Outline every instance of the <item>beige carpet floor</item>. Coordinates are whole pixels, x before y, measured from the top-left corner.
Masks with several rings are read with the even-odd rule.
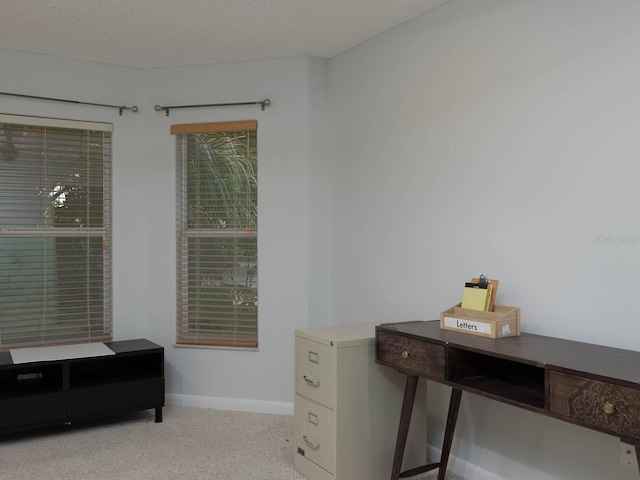
[[[175,480],[305,480],[293,467],[293,417],[286,416],[179,407],[164,407],[164,422],[156,424],[152,410],[99,421],[33,431],[0,435],[0,480]],[[411,478],[414,480],[431,480],[436,478],[436,471]],[[448,472],[446,480],[462,480]]]

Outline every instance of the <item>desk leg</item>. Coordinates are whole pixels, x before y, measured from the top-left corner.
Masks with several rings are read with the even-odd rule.
[[[440,465],[437,480],[444,480],[451,448],[454,433],[461,400],[462,390],[454,388],[452,390],[443,444],[440,461]]]
[[[639,469],[639,474],[640,472],[640,446],[636,445],[635,448],[635,449],[637,460],[638,465]]]
[[[398,480],[400,477],[402,462],[408,434],[418,381],[418,376],[407,375],[404,396],[399,425],[392,471],[391,480]]]

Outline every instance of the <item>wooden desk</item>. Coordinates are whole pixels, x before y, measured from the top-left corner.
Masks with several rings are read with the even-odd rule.
[[[391,479],[396,480],[440,467],[438,480],[444,479],[457,418],[462,392],[466,391],[548,416],[619,437],[622,441],[636,446],[636,454],[640,462],[640,352],[631,351],[523,333],[520,337],[501,338],[496,340],[440,329],[438,321],[417,321],[376,326],[376,362],[394,368],[407,375],[406,384]],[[419,376],[453,387],[440,462],[401,473],[401,466]]]

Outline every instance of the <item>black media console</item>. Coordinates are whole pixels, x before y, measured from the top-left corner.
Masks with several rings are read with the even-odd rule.
[[[116,355],[14,364],[10,352],[0,352],[0,432],[61,424],[91,419],[122,412],[155,408],[155,422],[162,422],[162,409],[165,400],[164,379],[164,348],[145,339],[105,343]]]

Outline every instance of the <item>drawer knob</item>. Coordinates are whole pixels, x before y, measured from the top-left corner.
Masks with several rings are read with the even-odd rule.
[[[608,402],[605,402],[603,408],[604,412],[608,415],[614,414],[616,411],[616,409],[614,405]]]
[[[306,375],[303,376],[303,377],[305,381],[306,382],[310,385],[316,387],[320,385],[320,381],[316,381]]]
[[[404,358],[405,359],[410,357],[410,352],[405,350],[401,354],[402,358]]]

